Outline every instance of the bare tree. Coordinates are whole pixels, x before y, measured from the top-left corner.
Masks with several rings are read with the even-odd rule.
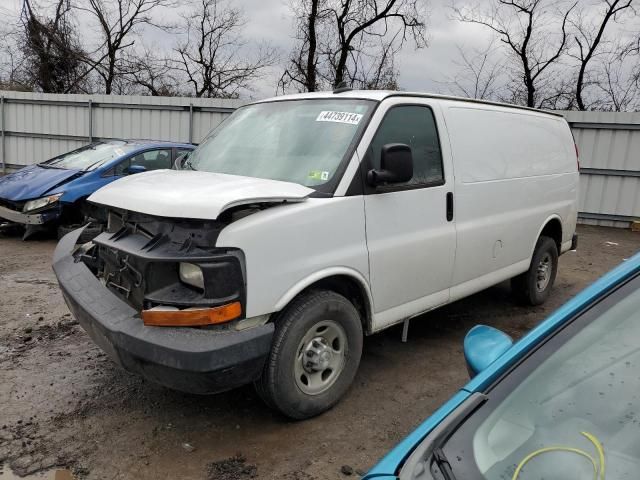
[[[634,28],[635,37],[633,37],[621,48],[619,57],[623,60],[627,59],[631,65],[630,72],[631,81],[634,83],[637,94],[640,95],[640,16],[637,10],[636,11]],[[636,109],[640,109],[640,105],[636,105]]]
[[[125,57],[127,74],[126,75],[126,81],[130,84],[130,88],[137,93],[148,94],[152,96],[174,96],[180,94],[180,80],[176,77],[171,58],[165,55],[159,55],[146,46],[139,52]]]
[[[584,90],[588,83],[587,77],[589,64],[602,46],[605,40],[604,35],[608,25],[613,21],[614,22],[626,11],[633,13],[633,0],[603,0],[600,5],[603,7],[601,15],[597,20],[593,20],[591,16],[585,16],[582,11],[574,25],[576,30],[575,40],[577,47],[577,53],[573,56],[579,63],[578,72],[575,87],[575,97],[576,105],[579,110],[585,110]],[[606,70],[611,73],[610,67]]]
[[[31,0],[24,0],[20,18],[22,26],[21,39],[21,48],[23,52],[25,61],[24,67],[26,75],[37,90],[47,93],[61,93],[69,91],[81,92],[82,88],[77,80],[86,68],[83,61],[85,54],[79,42],[75,27],[71,18],[71,5],[69,0],[55,0],[53,15],[47,18],[43,8],[33,5]],[[37,15],[36,8],[42,13]]]
[[[298,18],[297,35],[298,44],[280,81],[280,87],[284,90],[289,84],[303,91],[313,91],[321,86],[339,86],[343,81],[353,86],[375,85],[384,83],[397,85],[397,73],[394,66],[393,57],[409,37],[413,40],[417,49],[426,46],[425,23],[422,13],[422,0],[296,0],[293,9],[294,15]],[[363,78],[366,71],[372,78]]]
[[[410,35],[418,47],[426,46],[425,23],[419,12],[419,4],[417,0],[362,0],[358,1],[348,0],[340,0],[337,5],[330,9],[330,16],[334,18],[334,27],[337,34],[337,43],[328,46],[325,52],[334,67],[332,70],[334,87],[339,85],[344,81],[347,68],[347,62],[357,40],[361,37],[373,36],[384,37],[396,22],[401,33],[399,37],[403,43]]]
[[[491,6],[488,10],[477,6],[453,6],[457,18],[462,22],[482,25],[495,33],[516,61],[509,100],[524,104],[531,107],[544,106],[546,98],[540,90],[547,89],[553,80],[552,67],[557,64],[561,56],[566,50],[568,37],[567,26],[569,16],[578,2],[573,3],[561,13],[559,22],[554,21],[555,16],[550,14],[550,7],[559,7],[564,2],[551,2],[543,0],[491,0]]]
[[[22,32],[16,25],[8,24],[0,25],[0,90],[11,90],[30,91],[34,88],[25,70],[26,61],[23,49],[18,46],[22,44]]]
[[[198,5],[184,16],[186,38],[176,49],[179,58],[174,62],[174,68],[186,77],[187,83],[191,85],[193,94],[197,97],[237,97],[242,89],[250,89],[250,83],[261,75],[264,68],[273,64],[276,58],[275,52],[268,46],[260,46],[254,59],[247,59],[248,53],[240,53],[246,44],[241,35],[244,20],[241,10],[224,6],[224,0],[199,0]]]
[[[145,25],[159,27],[151,15],[156,11],[164,7],[173,7],[177,5],[176,0],[87,0],[75,7],[89,14],[96,19],[101,40],[99,46],[88,61],[91,68],[102,78],[105,94],[113,93],[114,82],[118,76],[129,74],[128,68],[130,64],[124,60],[124,51],[134,46],[135,42],[133,36],[138,28]]]
[[[502,63],[492,58],[495,48],[493,40],[484,48],[473,48],[469,49],[458,46],[459,61],[454,62],[458,68],[458,72],[451,77],[444,83],[448,84],[451,93],[461,95],[470,98],[490,100],[498,98],[498,89],[500,85],[500,79],[502,67]]]
[[[399,90],[399,72],[396,67],[395,62],[395,56],[399,50],[394,38],[388,41],[381,39],[377,48],[373,47],[366,48],[361,46],[352,50],[352,58],[351,63],[353,67],[347,70],[347,82],[353,87],[361,89],[375,90],[379,89],[392,90]]]
[[[317,31],[320,24],[325,21],[329,12],[325,8],[325,0],[304,0],[294,4],[291,8],[297,21],[296,30],[296,37],[298,45],[292,54],[288,64],[279,81],[279,86],[284,92],[289,85],[293,85],[297,90],[311,92],[318,90],[318,77],[317,72],[319,60],[317,52],[318,48],[318,42]]]
[[[632,111],[640,109],[640,89],[638,84],[637,69],[631,70],[625,63],[625,56],[614,53],[609,55],[603,63],[602,69],[603,71],[602,79],[595,83],[595,87],[599,90],[601,94],[599,99],[594,103],[594,107],[599,110],[612,111]]]

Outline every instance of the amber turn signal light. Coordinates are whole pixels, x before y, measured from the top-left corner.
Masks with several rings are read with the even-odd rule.
[[[203,326],[224,323],[240,317],[242,310],[240,302],[235,302],[221,306],[209,308],[177,310],[151,309],[142,311],[142,317],[144,325],[151,326],[184,327],[182,326]]]

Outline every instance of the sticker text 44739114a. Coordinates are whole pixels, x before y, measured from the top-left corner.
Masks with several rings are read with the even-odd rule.
[[[333,122],[350,124],[354,125],[358,125],[363,116],[362,114],[353,113],[349,112],[329,111],[321,111],[315,121],[324,122]]]

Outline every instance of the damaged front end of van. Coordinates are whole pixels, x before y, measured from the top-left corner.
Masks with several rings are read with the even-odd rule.
[[[74,316],[95,342],[115,361],[124,368],[170,388],[193,393],[216,393],[250,382],[259,376],[270,348],[274,327],[266,322],[267,318],[246,318],[246,275],[244,254],[240,249],[215,247],[216,239],[224,227],[253,213],[287,202],[303,201],[310,191],[304,187],[266,180],[246,179],[245,188],[250,184],[251,195],[241,194],[242,178],[206,173],[190,186],[193,209],[181,201],[179,212],[176,202],[156,200],[150,210],[141,202],[137,207],[146,213],[129,211],[121,202],[120,189],[127,188],[126,184],[99,191],[90,199],[108,210],[107,230],[89,243],[76,247],[82,228],[61,239],[55,253],[53,267],[66,301]],[[148,173],[155,188],[164,181],[174,181],[187,172],[168,172]],[[199,205],[206,205],[206,211],[200,209]],[[146,192],[138,191],[144,199]],[[280,187],[282,194],[274,193]]]

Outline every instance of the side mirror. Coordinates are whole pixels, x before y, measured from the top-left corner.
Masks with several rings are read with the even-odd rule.
[[[385,183],[401,183],[408,182],[413,176],[413,164],[411,148],[405,144],[394,143],[396,144],[387,144],[382,147],[381,156],[381,167],[379,170],[373,169],[368,172],[367,176],[367,180],[370,185],[375,186]]]
[[[146,167],[145,167],[141,165],[132,165],[126,169],[127,174],[132,174],[141,173],[146,171]]]
[[[174,169],[176,170],[180,170],[183,168],[184,164],[190,155],[191,152],[186,152],[181,155],[177,157],[174,163]]]
[[[507,351],[513,345],[513,341],[510,336],[495,328],[483,325],[479,325],[472,328],[467,334],[464,340],[464,353],[468,371],[472,377],[484,370]]]

